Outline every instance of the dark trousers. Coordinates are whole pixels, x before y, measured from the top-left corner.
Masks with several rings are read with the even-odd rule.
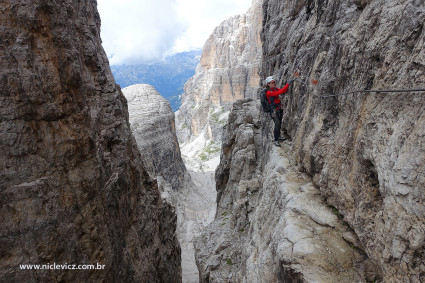
[[[276,141],[278,140],[280,136],[281,124],[282,124],[283,110],[281,109],[277,110],[275,110],[273,116],[272,114],[272,118],[273,120],[275,125],[274,128],[274,140]]]

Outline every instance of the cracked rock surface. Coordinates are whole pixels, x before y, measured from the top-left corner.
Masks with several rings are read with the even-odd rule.
[[[312,177],[314,182],[328,202],[337,209],[357,235],[369,258],[376,262],[384,277],[384,282],[425,282],[425,138],[425,96],[423,92],[380,93],[359,93],[323,98],[318,97],[365,89],[406,89],[425,88],[425,1],[378,0],[366,1],[307,1],[287,2],[270,0],[263,7],[264,18],[263,41],[263,73],[277,76],[280,82],[299,76],[284,99],[284,119],[283,126],[291,135],[297,163]]]
[[[162,200],[156,183],[148,175],[145,169],[128,121],[127,102],[113,78],[100,38],[100,20],[95,1],[17,1],[0,2],[0,181],[0,279],[5,282],[152,282],[156,281],[181,282],[180,249],[175,233],[176,217],[171,206]],[[51,269],[21,270],[19,264],[54,264],[104,264],[104,270],[55,270]]]
[[[122,90],[128,101],[129,115],[130,124],[143,160],[144,165],[149,174],[154,178],[159,175],[176,190],[183,187],[184,182],[184,176],[186,172],[186,168],[181,157],[179,145],[176,135],[174,114],[168,101],[158,93],[154,87],[146,84],[140,84],[127,87]]]
[[[216,172],[218,199],[218,206],[215,219],[195,241],[196,255],[201,281],[222,282],[228,280],[235,282],[277,282],[289,280],[293,282],[311,281],[328,282],[361,282],[372,281],[379,278],[376,267],[363,251],[356,236],[347,224],[339,218],[337,210],[328,206],[309,176],[299,171],[292,150],[292,142],[284,142],[282,148],[270,147],[270,119],[260,114],[258,101],[242,100],[235,102],[228,123],[223,132],[223,146],[220,164]]]

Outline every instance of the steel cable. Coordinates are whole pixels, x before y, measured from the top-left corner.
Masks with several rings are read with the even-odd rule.
[[[378,93],[392,93],[411,92],[425,92],[425,88],[417,88],[415,89],[394,89],[374,90],[370,89],[358,90],[344,93],[325,95],[322,96],[318,95],[314,95],[314,96],[322,98],[333,97],[348,95],[350,94],[366,92],[371,93],[373,92]],[[306,82],[301,80],[295,77],[294,81],[298,81],[306,86],[308,86]]]
[[[333,97],[347,95],[356,93],[360,93],[364,92],[371,93],[373,92],[378,93],[392,93],[411,92],[425,92],[425,88],[421,89],[422,88],[418,89],[400,89],[376,90],[372,90],[366,89],[362,90],[358,90],[350,92],[337,94],[326,95],[322,96],[316,95],[315,96],[322,98]]]

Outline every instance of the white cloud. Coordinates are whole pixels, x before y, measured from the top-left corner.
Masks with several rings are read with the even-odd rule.
[[[101,31],[102,41],[111,65],[127,63],[156,61],[171,53],[180,52],[201,48],[215,27],[230,16],[247,12],[252,0],[131,0],[98,0],[98,9],[102,20]]]

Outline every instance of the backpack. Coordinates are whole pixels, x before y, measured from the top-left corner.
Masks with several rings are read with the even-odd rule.
[[[267,88],[263,88],[260,92],[260,99],[263,111],[268,113],[271,112],[272,108],[272,106],[269,102],[267,98],[266,93],[268,89]]]

